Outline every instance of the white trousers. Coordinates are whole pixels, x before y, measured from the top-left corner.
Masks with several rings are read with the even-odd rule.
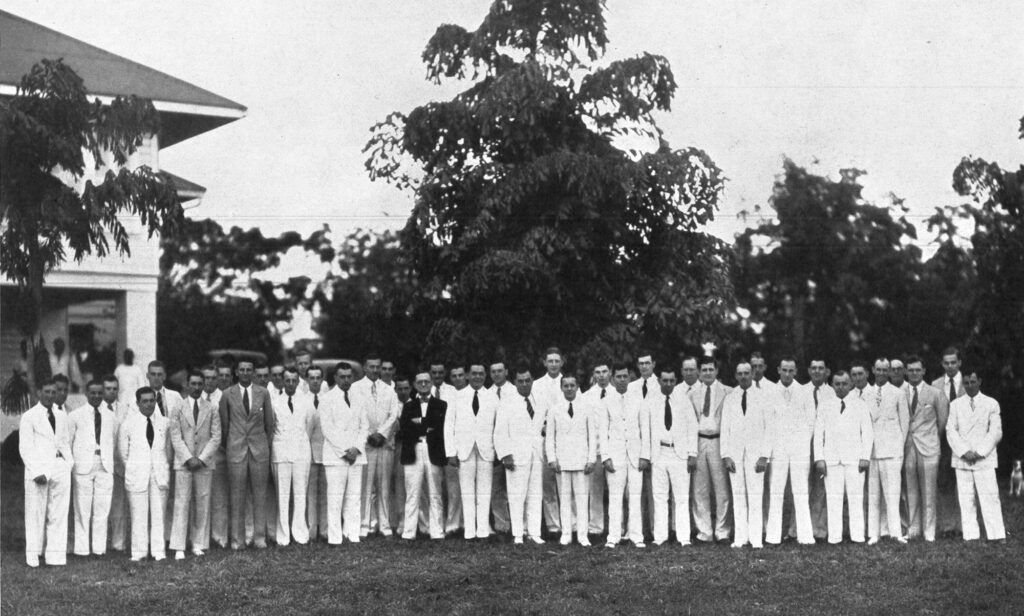
[[[113,493],[114,477],[112,473],[104,470],[100,455],[94,455],[92,470],[84,474],[75,474],[73,490],[75,528],[74,537],[74,553],[78,555],[90,555],[90,531],[91,529],[91,553],[98,555],[106,553],[107,541],[108,519]]]
[[[390,517],[390,527],[394,529],[400,535],[404,528],[404,515],[405,493],[404,470],[401,461],[401,442],[396,442],[394,450],[391,451],[392,457],[392,464],[390,505],[389,509]]]
[[[461,499],[464,521],[464,535],[465,539],[482,538],[487,538],[490,533],[489,515],[493,473],[492,462],[481,457],[475,445],[473,450],[468,459],[460,461],[459,472],[459,483],[461,490]]]
[[[143,558],[150,554],[155,558],[161,558],[165,556],[165,544],[163,533],[168,487],[159,487],[156,481],[150,477],[148,490],[128,493],[131,521],[131,546],[132,558]]]
[[[730,533],[728,518],[729,504],[729,479],[722,463],[720,452],[720,441],[717,437],[712,439],[700,437],[698,445],[697,465],[693,479],[693,496],[692,503],[694,520],[700,541],[709,541],[713,538],[720,540],[727,539]],[[715,515],[714,526],[712,526],[711,507],[711,491],[713,487],[715,502]]]
[[[306,509],[306,523],[309,535],[313,538],[327,538],[327,488],[325,468],[321,463],[311,462],[309,469],[309,474],[307,482]]]
[[[461,494],[461,490],[459,482],[459,469],[446,465],[442,469],[446,494],[446,508],[445,533],[453,532],[463,527],[463,515]]]
[[[174,489],[172,529],[169,548],[174,551],[185,551],[189,539],[193,550],[201,549],[206,550],[209,546],[210,511],[212,476],[213,471],[209,468],[194,472],[185,469],[174,471],[176,476]]]
[[[502,533],[511,531],[511,523],[509,509],[507,489],[506,472],[502,465],[492,466],[492,479],[491,510],[493,518],[493,531]]]
[[[44,554],[47,565],[65,565],[66,561],[69,509],[71,494],[71,474],[69,465],[64,465],[62,469],[47,478],[47,483],[40,485],[35,483],[33,477],[25,477],[24,483],[25,497],[25,518],[26,560],[37,559]]]
[[[559,490],[555,472],[547,466],[545,461],[542,468],[542,496],[543,520],[544,524],[549,531],[555,533],[562,531],[572,533],[572,526],[565,527],[561,524],[560,519]]]
[[[628,492],[628,527],[627,538],[634,543],[643,542],[641,507],[642,479],[643,475],[638,468],[627,462],[622,466],[616,467],[614,472],[606,472],[608,495],[608,529],[607,542],[612,543],[619,543],[623,522],[623,498]]]
[[[734,544],[743,545],[749,543],[755,547],[763,547],[763,497],[765,477],[764,472],[756,472],[757,457],[745,451],[741,458],[734,460],[736,469],[731,478],[731,488],[733,500],[734,524]]]
[[[678,542],[686,545],[690,543],[690,519],[689,510],[690,474],[685,460],[679,459],[672,447],[662,447],[657,463],[652,465],[651,476],[653,504],[653,537],[656,544],[668,540],[669,530],[669,509],[670,497],[675,503],[673,520]]]
[[[392,531],[390,518],[391,502],[392,467],[394,456],[394,450],[386,447],[375,447],[367,445],[365,453],[367,461],[364,471],[362,501],[361,535],[365,536],[375,530],[379,529],[383,535],[390,535]]]
[[[562,530],[562,542],[566,544],[571,537],[573,525],[573,504],[577,513],[577,536],[579,541],[583,542],[587,541],[586,533],[589,526],[589,511],[590,477],[581,470],[576,471],[564,471],[555,474],[558,491],[560,521]]]
[[[868,538],[877,540],[881,534],[881,513],[883,497],[885,518],[888,528],[888,535],[892,537],[898,537],[902,536],[901,522],[899,512],[899,507],[901,487],[901,472],[903,465],[903,456],[893,458],[871,459],[867,480],[868,488]]]
[[[810,471],[809,456],[800,456],[796,458],[774,458],[771,463],[769,502],[769,510],[765,541],[775,544],[781,543],[785,486],[788,478],[793,496],[794,516],[798,543],[803,544],[813,544],[814,540],[809,501],[809,487],[808,478]]]
[[[211,471],[210,504],[210,536],[213,542],[222,547],[229,546],[229,530],[230,514],[228,474],[226,456],[223,450],[218,450],[215,456],[215,468]]]
[[[526,460],[515,459],[515,470],[506,470],[506,478],[511,530],[513,538],[523,537],[525,520],[525,534],[540,539],[543,490],[542,486],[543,478],[543,458],[531,452]]]
[[[336,545],[342,542],[343,537],[353,542],[358,542],[361,510],[361,487],[363,471],[362,465],[351,465],[344,461],[338,465],[324,465],[327,487],[326,499],[327,511],[327,529],[328,543]]]
[[[971,470],[955,469],[957,482],[957,493],[961,512],[963,539],[968,540],[980,539],[980,534],[975,503],[975,493],[980,506],[987,540],[1002,540],[1006,537],[997,484],[995,469]]]
[[[606,473],[600,456],[598,456],[594,469],[589,477],[590,483],[589,518],[589,527],[588,532],[591,534],[600,534],[604,532],[605,520],[605,507],[604,503],[606,488]]]
[[[128,522],[130,517],[125,484],[124,475],[115,473],[113,479],[113,486],[110,511],[108,517],[108,535],[111,549],[118,551],[124,551],[129,542],[129,526]]]
[[[904,463],[907,486],[908,534],[912,539],[922,535],[926,541],[935,541],[937,518],[937,485],[939,456],[921,456],[913,445],[906,448]]]
[[[442,467],[432,464],[429,460],[428,446],[424,441],[415,445],[415,461],[411,464],[403,465],[406,497],[404,509],[404,519],[402,533],[403,539],[415,539],[420,511],[420,505],[424,482],[427,486],[426,493],[429,504],[428,524],[430,537],[434,539],[442,539],[444,535],[443,515],[444,511],[442,494],[444,471]]]
[[[828,543],[841,543],[843,532],[843,504],[844,492],[848,503],[850,534],[852,542],[864,542],[864,529],[863,500],[865,476],[859,470],[858,462],[850,464],[828,464],[825,484],[827,503]]]
[[[307,484],[310,474],[310,462],[281,462],[272,464],[276,486],[277,507],[276,543],[281,546],[289,544],[292,537],[298,544],[306,544],[309,540],[309,531],[306,521],[306,510]],[[289,513],[291,522],[289,527]]]

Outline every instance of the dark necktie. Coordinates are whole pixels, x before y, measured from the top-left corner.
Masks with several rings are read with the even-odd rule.
[[[343,390],[344,398],[346,405],[346,406],[351,407],[349,398],[347,390]]]
[[[479,408],[478,391],[474,391],[474,395],[472,403],[472,408],[474,416],[478,415]]]
[[[162,416],[166,416],[166,412],[164,408],[163,401],[162,391],[157,393],[157,404]]]
[[[648,393],[647,379],[643,379],[642,390],[642,395],[645,399]]]
[[[151,417],[147,417],[147,424],[146,435],[149,446],[152,448],[154,442],[155,436],[154,428],[153,426]]]
[[[193,409],[194,423],[198,425],[199,410],[198,403],[198,399],[194,399]]]
[[[318,409],[319,404],[318,395],[319,394],[314,394],[314,405],[315,409]]]
[[[816,410],[818,407],[819,401],[818,397],[818,393],[820,386],[815,386],[813,392],[813,397],[815,408]]]
[[[747,390],[744,390],[742,394],[741,403],[741,409],[745,417],[747,408]]]
[[[703,414],[706,418],[709,416],[711,404],[711,387],[706,385],[706,390],[705,397],[703,405]]]
[[[917,407],[919,402],[918,395],[918,390],[916,386],[913,389],[913,396],[910,407],[910,413],[912,417],[916,414]]]
[[[243,388],[243,397],[242,399],[243,407],[247,415],[250,413],[250,401],[247,388]]]
[[[434,394],[433,394],[435,398],[440,398],[439,390],[439,386],[435,386],[434,390]]]
[[[841,405],[840,412],[842,415],[845,411],[845,401],[841,401]]]
[[[102,427],[102,420],[100,411],[98,407],[94,407],[94,417],[95,439],[97,446],[101,445],[100,444],[100,440]]]
[[[949,401],[952,402],[956,397],[956,393],[955,382],[951,377],[950,381],[949,394]]]
[[[574,414],[573,405],[572,407],[572,402],[570,402],[568,408],[568,414],[570,418],[573,418]]]
[[[288,407],[290,411],[290,412],[294,413],[294,409],[291,395],[288,395]]]
[[[53,412],[52,407],[47,409],[48,421],[55,434],[56,431],[56,426],[55,417]]]
[[[668,394],[665,398],[664,415],[664,422],[666,431],[670,431],[672,426],[672,415],[670,403]]]
[[[112,412],[110,413],[114,413],[114,409],[111,402],[110,404],[109,402],[107,403],[108,409]]]
[[[527,411],[531,420],[534,418],[534,410],[530,401],[528,397],[524,397],[524,398],[526,405]]]
[[[500,401],[501,397],[501,387],[497,387],[495,388],[496,390],[497,396]]]
[[[604,399],[606,396],[606,388],[602,388],[601,390],[600,399]]]

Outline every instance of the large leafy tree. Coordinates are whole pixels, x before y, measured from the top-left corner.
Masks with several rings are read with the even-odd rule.
[[[415,192],[415,206],[400,237],[416,279],[418,296],[411,310],[432,325],[424,340],[424,352],[457,358],[502,348],[509,357],[538,355],[544,346],[555,343],[587,359],[626,356],[641,343],[667,349],[699,339],[716,326],[731,301],[727,247],[700,230],[713,216],[725,178],[707,154],[694,147],[673,150],[655,123],[655,113],[668,111],[677,86],[667,59],[653,54],[601,63],[608,42],[602,1],[512,0],[495,2],[479,27],[471,32],[458,25],[440,25],[422,53],[430,81],[457,79],[468,82],[466,89],[448,101],[426,103],[406,114],[394,113],[376,127],[367,148],[369,174]]]
[[[22,77],[16,96],[0,100],[0,272],[19,285],[19,317],[25,334],[30,337],[29,365],[33,365],[41,311],[43,284],[47,273],[72,258],[78,262],[88,255],[130,254],[129,235],[122,221],[126,217],[136,217],[150,235],[171,231],[184,217],[176,192],[165,178],[145,165],[130,169],[125,166],[130,156],[141,146],[147,136],[159,132],[159,117],[151,102],[134,97],[118,97],[108,104],[90,101],[82,79],[61,60],[43,60]],[[105,160],[113,163],[98,183],[84,178],[89,165],[101,170]]]

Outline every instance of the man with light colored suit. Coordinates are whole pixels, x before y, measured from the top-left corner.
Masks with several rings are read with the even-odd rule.
[[[904,465],[907,487],[908,519],[908,539],[923,538],[927,541],[935,541],[937,522],[937,478],[940,450],[939,434],[946,429],[949,410],[947,399],[939,390],[923,382],[925,372],[921,358],[912,355],[906,362],[909,388],[906,392],[910,419],[909,434],[905,444]]]
[[[216,464],[216,456],[221,440],[221,427],[219,409],[203,396],[205,381],[202,371],[193,371],[188,378],[188,398],[169,419],[170,439],[174,457],[173,466],[175,476],[172,530],[169,548],[175,552],[175,560],[184,560],[187,543],[191,542],[193,554],[201,557],[209,547],[212,471]]]
[[[489,515],[492,486],[493,464],[495,458],[493,438],[498,401],[496,396],[483,387],[487,375],[483,364],[470,364],[469,369],[469,386],[464,394],[448,406],[445,417],[444,430],[444,441],[448,465],[459,468],[459,481],[463,511],[465,540],[486,539],[490,533]]]
[[[560,506],[560,523],[563,530],[560,545],[570,545],[572,538],[573,516],[573,503],[575,502],[577,514],[577,539],[580,546],[589,547],[590,543],[586,533],[589,526],[589,475],[592,471],[597,457],[598,439],[597,415],[588,401],[577,395],[578,387],[575,375],[563,375],[561,379],[562,399],[549,409],[545,446],[547,462],[556,479]]]
[[[628,539],[638,548],[644,548],[641,509],[642,473],[650,467],[650,419],[646,417],[642,393],[629,393],[629,372],[626,364],[613,364],[612,379],[614,389],[605,399],[604,409],[600,411],[599,423],[600,445],[607,478],[609,521],[606,548],[616,548],[620,540],[623,523],[623,497],[628,494]]]
[[[606,480],[600,447],[600,439],[598,439],[598,449],[596,463],[590,475],[589,520],[589,526],[588,533],[594,535],[603,534],[605,527],[605,507],[604,503],[606,488]],[[612,390],[610,381],[611,377],[610,366],[606,363],[597,363],[592,370],[592,385],[582,395],[590,404],[598,417],[603,410],[604,400]]]
[[[377,353],[370,353],[364,360],[365,377],[352,384],[353,399],[363,406],[367,415],[369,436],[366,444],[362,499],[361,538],[378,531],[386,538],[394,537],[390,522],[391,477],[394,454],[394,434],[397,430],[401,407],[393,388],[385,383],[380,377],[382,359]]]
[[[73,469],[74,517],[75,521],[74,554],[86,556],[90,554],[90,530],[91,534],[91,553],[98,555],[106,553],[108,518],[113,494],[115,445],[117,428],[115,415],[103,402],[104,387],[102,380],[94,379],[86,385],[87,404],[71,412],[68,418],[72,453],[75,463]]]
[[[1005,541],[1006,534],[1003,522],[995,471],[997,467],[997,446],[1002,437],[1002,430],[999,404],[995,399],[980,393],[981,380],[973,366],[963,370],[962,381],[965,395],[955,399],[951,405],[946,431],[953,456],[952,465],[956,472],[959,504],[962,518],[963,538],[966,542],[980,538],[975,501],[977,497],[985,527],[985,534],[989,541]]]
[[[766,418],[775,413],[775,398],[769,388],[759,389],[752,386],[752,370],[749,362],[741,362],[735,367],[738,386],[726,396],[722,410],[720,448],[723,467],[732,475],[730,480],[733,500],[734,522],[734,535],[733,548],[741,548],[749,543],[755,549],[763,548],[763,496],[767,463],[771,456],[771,445]]]
[[[875,360],[874,369],[876,380],[867,397],[871,417],[874,440],[868,474],[868,545],[877,543],[881,534],[881,500],[884,495],[885,517],[889,536],[899,543],[907,543],[902,534],[900,515],[901,472],[903,465],[904,448],[909,428],[909,410],[904,392],[888,382],[889,361],[884,358]]]
[[[150,386],[156,394],[156,410],[162,416],[169,419],[170,415],[182,404],[183,400],[178,392],[165,387],[167,375],[165,364],[157,359],[148,363],[146,376]],[[166,502],[164,537],[165,542],[169,541],[170,537],[173,514],[173,503],[169,498]],[[174,494],[174,474],[169,471],[170,484],[168,489],[170,494]],[[169,452],[171,448],[169,441],[165,446]]]
[[[443,487],[445,491],[445,534],[452,534],[463,527],[461,496],[461,491],[458,481],[459,476],[458,470],[446,465],[442,468],[443,482]],[[435,360],[430,363],[429,372],[432,382],[431,394],[448,405],[452,404],[458,394],[456,387],[444,381],[447,373],[444,361]]]
[[[322,396],[318,412],[320,428],[324,438],[322,456],[327,485],[327,531],[329,544],[341,545],[343,538],[353,543],[360,543],[362,477],[366,459],[364,451],[368,435],[368,422],[365,408],[356,401],[350,390],[353,382],[353,371],[351,365],[345,362],[339,362],[334,371],[336,387]]]
[[[937,477],[937,520],[938,532],[945,536],[956,536],[961,534],[960,514],[957,501],[956,472],[951,462],[952,454],[944,426],[940,431],[940,452]],[[933,381],[931,385],[944,394],[949,405],[964,394],[963,377],[960,371],[961,361],[959,350],[955,347],[947,347],[943,352],[942,359],[943,377]]]
[[[849,373],[839,370],[833,376],[832,386],[837,397],[820,404],[816,420],[814,436],[815,471],[825,479],[828,515],[828,542],[832,544],[841,543],[843,535],[843,505],[844,493],[849,506],[849,528],[851,540],[857,543],[864,542],[864,514],[863,505],[865,474],[868,470],[873,441],[872,424],[868,405],[857,396],[850,394],[852,384]]]
[[[223,424],[221,426],[221,434],[211,470],[210,525],[210,538],[213,543],[221,547],[229,546],[230,506],[229,508],[230,496]],[[218,423],[220,418],[219,405],[223,393],[219,386],[221,382],[218,368],[213,365],[207,365],[200,369],[205,381],[201,398],[217,409]],[[227,378],[230,387],[231,376],[229,367]]]
[[[124,551],[129,540],[128,529],[129,512],[127,498],[124,487],[124,467],[117,449],[117,435],[120,426],[130,412],[137,412],[133,404],[121,403],[120,384],[117,378],[111,374],[103,378],[103,406],[114,415],[114,456],[113,461],[114,469],[113,486],[110,511],[108,518],[108,538],[111,549],[118,551]]]
[[[253,503],[265,503],[269,476],[270,454],[270,441],[274,432],[274,413],[269,393],[265,388],[253,383],[254,365],[251,360],[242,359],[235,364],[238,383],[224,390],[220,401],[219,410],[228,466],[231,515],[231,548],[237,550],[246,547],[244,517],[247,496],[251,494]],[[267,530],[266,509],[260,505],[253,508],[254,522],[254,545],[258,548],[267,548],[266,535]]]
[[[498,533],[507,533],[511,531],[511,524],[509,511],[505,468],[498,460],[493,469],[492,480],[491,508],[493,519],[493,530]],[[498,361],[488,366],[492,385],[487,389],[496,397],[499,404],[504,397],[515,393],[515,386],[507,380],[507,368],[504,362]]]
[[[675,370],[667,366],[659,370],[659,391],[649,395],[645,402],[647,409],[645,413],[650,422],[651,464],[653,507],[653,539],[655,546],[663,545],[669,538],[669,506],[670,498],[674,500],[674,526],[678,543],[684,546],[690,545],[690,473],[696,468],[698,447],[698,423],[690,401],[682,389],[676,387]]]
[[[139,412],[130,415],[120,427],[118,437],[118,451],[123,460],[125,468],[125,486],[129,501],[131,522],[131,561],[139,561],[150,554],[156,561],[165,560],[165,544],[163,536],[164,519],[169,483],[169,467],[172,457],[168,434],[168,419],[157,412],[156,393],[151,387],[143,387],[136,391],[136,402]]]
[[[561,371],[564,364],[564,356],[558,347],[553,346],[547,348],[544,353],[545,374],[534,381],[532,389],[532,395],[543,407],[550,408],[560,402],[563,398],[560,386],[562,375]],[[571,537],[572,527],[563,530],[560,519],[559,490],[555,474],[547,464],[542,470],[543,480],[543,502],[542,509],[544,525],[549,533],[556,534],[563,531]]]
[[[730,530],[728,517],[730,488],[727,475],[722,464],[720,442],[722,406],[731,389],[717,380],[718,369],[714,358],[705,357],[699,361],[700,385],[690,393],[690,399],[698,420],[698,454],[696,471],[693,478],[693,493],[692,506],[698,541],[707,542],[715,540],[723,542],[729,540]],[[712,487],[714,491],[715,507],[714,523],[712,523],[711,500]]]
[[[430,538],[434,540],[444,539],[443,470],[446,459],[444,432],[447,404],[442,400],[431,395],[431,376],[426,370],[415,375],[414,384],[417,395],[405,402],[400,419],[400,433],[402,442],[400,463],[403,467],[406,496],[402,529],[402,540],[415,540],[420,516],[421,497],[424,483],[427,487],[428,517],[427,522]]]
[[[323,463],[323,435],[320,425],[319,414],[324,378],[323,369],[311,365],[307,370],[305,380],[301,380],[298,389],[299,393],[303,393],[303,386],[307,390],[312,407],[312,423],[310,433],[311,455],[310,473],[307,483],[306,512],[306,522],[311,539],[327,540],[327,491],[326,476]]]
[[[813,535],[815,539],[826,539],[828,534],[827,511],[827,502],[824,479],[813,467],[813,454],[809,459],[810,472],[809,483],[809,496]],[[812,356],[808,366],[810,380],[804,387],[807,395],[817,415],[824,402],[835,397],[835,393],[833,389],[827,382],[831,372],[823,358]]]
[[[496,413],[494,440],[495,455],[501,460],[506,472],[506,480],[513,540],[518,546],[524,543],[524,518],[526,523],[526,536],[534,543],[541,544],[542,490],[542,468],[544,464],[544,439],[547,410],[543,403],[532,395],[533,379],[528,366],[522,365],[515,370],[515,393],[502,398]]]
[[[797,371],[795,357],[785,356],[780,360],[778,370],[780,379],[775,389],[776,400],[773,412],[768,418],[772,457],[769,484],[769,509],[765,541],[774,545],[781,543],[782,533],[784,496],[787,479],[793,496],[793,516],[797,541],[805,545],[815,543],[809,505],[809,490],[808,477],[810,473],[811,451],[816,414],[813,401],[805,388],[795,380]]]
[[[74,462],[70,440],[69,420],[67,414],[54,410],[53,406],[56,395],[56,384],[52,378],[38,383],[38,402],[21,416],[19,427],[19,451],[25,467],[24,481],[25,503],[25,535],[26,565],[37,568],[43,555],[48,566],[66,565],[68,512],[71,492],[71,469]]]
[[[307,544],[310,538],[306,518],[307,481],[310,475],[311,453],[310,435],[313,430],[315,410],[312,403],[312,396],[298,392],[300,380],[296,368],[285,368],[281,392],[274,406],[275,419],[274,423],[275,429],[271,445],[273,475],[276,483],[277,515],[276,543],[280,546],[288,545],[293,537],[298,544]],[[292,517],[289,524],[289,511]]]

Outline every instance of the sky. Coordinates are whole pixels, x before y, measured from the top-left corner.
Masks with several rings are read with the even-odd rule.
[[[950,187],[952,171],[963,156],[975,155],[1014,168],[1024,161],[1024,142],[1017,139],[1019,120],[1024,114],[1024,17],[1018,1],[874,0],[756,2],[752,0],[608,0],[608,61],[645,52],[666,56],[679,86],[671,111],[656,118],[673,147],[697,146],[707,151],[729,179],[711,232],[728,241],[748,224],[738,214],[766,204],[785,156],[833,178],[845,167],[863,168],[866,198],[882,203],[890,192],[904,199],[921,236],[933,208],[961,202]],[[248,106],[246,118],[161,151],[161,167],[207,187],[206,198],[189,216],[215,219],[223,225],[258,226],[269,236],[293,229],[307,233],[329,223],[336,238],[359,227],[401,228],[411,207],[411,196],[367,177],[362,150],[372,125],[394,110],[406,112],[427,101],[449,99],[468,84],[455,82],[436,87],[426,80],[420,53],[438,25],[452,22],[474,30],[486,14],[490,0],[417,0],[413,2],[237,0],[160,2],[3,0],[5,10],[182,79]]]

